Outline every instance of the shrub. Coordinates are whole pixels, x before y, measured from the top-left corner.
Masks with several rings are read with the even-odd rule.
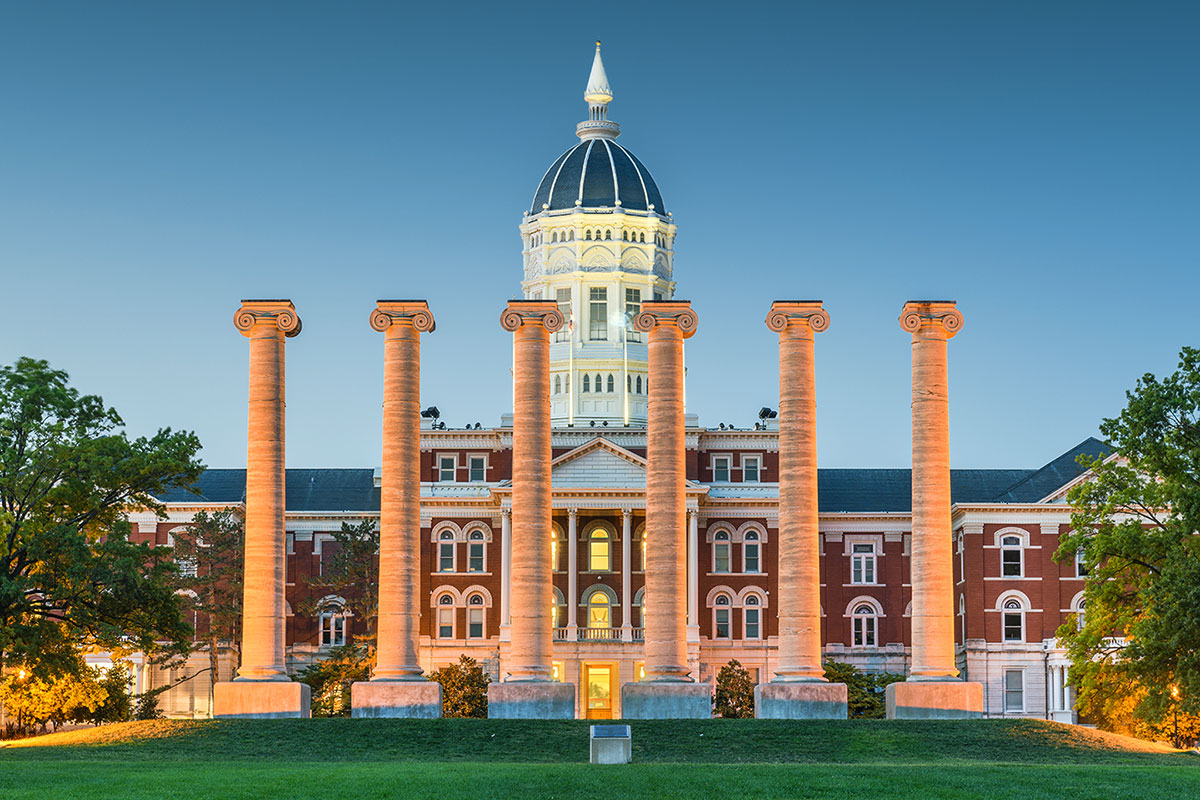
[[[824,663],[824,677],[829,681],[847,684],[848,693],[848,710],[850,718],[860,718],[883,719],[886,715],[885,689],[888,684],[904,680],[903,674],[883,672],[865,672],[849,664],[830,660]]]
[[[348,645],[332,649],[327,658],[308,667],[299,673],[297,680],[309,685],[311,689],[311,713],[313,717],[348,717],[351,713],[351,684],[357,681],[366,681],[370,675],[371,659],[366,649],[355,645]]]
[[[461,655],[457,663],[442,668],[430,674],[429,679],[437,682],[442,686],[443,706],[443,717],[486,718],[488,709],[487,690],[490,678],[475,660],[465,655]]]
[[[754,718],[754,693],[755,685],[748,672],[735,658],[722,667],[717,676],[714,697],[714,709],[717,715],[724,718]]]

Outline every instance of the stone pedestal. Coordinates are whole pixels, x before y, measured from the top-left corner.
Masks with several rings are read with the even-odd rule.
[[[776,682],[757,685],[755,689],[755,717],[762,719],[848,719],[848,692],[846,684],[817,681],[801,682]]]
[[[886,715],[888,719],[964,719],[981,718],[983,714],[983,688],[981,683],[947,680],[943,681],[909,681],[893,683],[886,687]]]
[[[488,688],[488,719],[575,719],[575,684],[546,681],[510,681],[490,684]]]
[[[681,682],[641,682],[622,685],[622,719],[709,719],[712,715],[712,697],[710,684],[705,683]]]
[[[237,680],[230,682],[219,682],[214,687],[214,718],[229,719],[233,718],[252,719],[310,718],[310,688],[307,684],[289,681],[250,681]]]
[[[355,682],[351,687],[352,718],[408,718],[431,719],[440,718],[442,713],[442,690],[439,683],[432,681],[396,681],[375,680]]]

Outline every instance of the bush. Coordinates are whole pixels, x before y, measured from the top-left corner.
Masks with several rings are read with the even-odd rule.
[[[887,685],[905,679],[902,674],[882,672],[876,673],[864,672],[849,664],[827,660],[824,664],[824,676],[828,681],[847,684],[848,694],[848,710],[850,718],[884,719],[886,715],[885,689]]]
[[[158,705],[158,698],[172,687],[168,684],[147,691],[137,696],[137,700],[133,713],[133,719],[140,721],[160,719],[164,717]]]
[[[754,718],[754,693],[755,685],[746,669],[741,666],[740,662],[734,659],[721,668],[717,676],[714,697],[714,709],[717,715],[724,718]]]
[[[475,660],[462,654],[458,662],[431,673],[429,679],[437,682],[442,686],[443,706],[443,717],[486,718],[488,708],[487,691],[490,678]]]
[[[88,715],[88,720],[95,724],[103,724],[130,721],[133,713],[133,696],[130,691],[131,675],[127,665],[118,662],[106,671],[98,681],[99,686],[105,690],[107,695],[103,703]]]
[[[313,717],[347,717],[351,715],[351,683],[368,680],[370,676],[371,658],[366,649],[355,645],[347,645],[331,650],[328,658],[310,666],[298,674],[297,680],[309,685],[311,689],[311,713]]]

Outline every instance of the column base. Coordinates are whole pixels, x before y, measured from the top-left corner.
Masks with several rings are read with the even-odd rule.
[[[310,717],[310,688],[307,684],[290,681],[233,681],[214,684],[213,718],[269,719]]]
[[[755,687],[755,717],[762,719],[848,719],[848,690],[845,684],[820,681],[799,682],[775,682],[760,684]]]
[[[351,686],[351,717],[356,718],[404,718],[435,719],[442,717],[442,688],[439,683],[426,680],[404,681],[380,681],[355,681]]]
[[[708,683],[654,681],[623,684],[621,691],[622,719],[708,719],[712,717],[712,699],[711,688]]]
[[[489,684],[488,689],[488,719],[575,719],[575,684],[550,681],[511,681]]]
[[[962,719],[983,718],[983,688],[981,683],[946,680],[942,681],[906,681],[889,684],[886,688],[886,718],[891,719]]]

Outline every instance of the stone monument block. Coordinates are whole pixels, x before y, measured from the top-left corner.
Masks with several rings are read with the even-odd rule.
[[[981,718],[983,714],[983,688],[981,683],[952,680],[937,681],[908,681],[893,683],[886,687],[886,715],[888,719],[960,719]]]
[[[290,681],[235,681],[221,682],[214,685],[214,718],[266,719],[295,718],[310,718],[310,688],[307,684]]]
[[[434,681],[357,681],[351,685],[352,718],[406,718],[434,719],[442,717],[442,686]]]
[[[799,682],[776,682],[756,685],[755,690],[755,717],[763,719],[848,719],[848,692],[846,684],[815,681]]]
[[[627,719],[707,719],[712,717],[712,701],[711,688],[708,683],[668,682],[652,682],[628,683],[622,686],[622,718]]]
[[[489,684],[488,689],[488,719],[575,719],[575,684],[547,681],[511,681]]]

